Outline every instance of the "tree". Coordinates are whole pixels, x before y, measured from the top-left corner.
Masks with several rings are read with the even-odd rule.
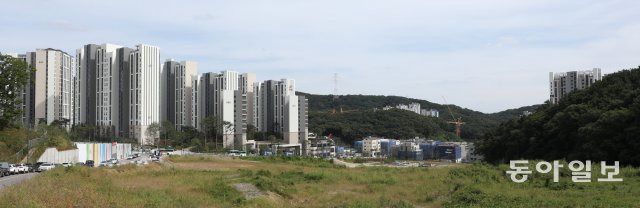
[[[16,117],[20,115],[22,110],[20,106],[21,102],[21,92],[24,88],[34,70],[27,65],[27,63],[19,59],[6,55],[0,54],[0,130],[1,130],[10,125],[14,121]]]
[[[72,141],[92,141],[95,134],[96,128],[94,125],[86,124],[78,124],[80,125],[76,125],[71,128],[71,137]]]
[[[161,125],[156,122],[154,122],[147,126],[146,136],[148,137],[147,140],[148,140],[147,143],[149,143],[153,145],[154,143],[158,145],[158,149],[159,147],[159,143],[157,140],[157,138],[162,127]]]
[[[619,161],[621,165],[640,166],[640,155],[636,153],[640,150],[640,98],[640,69],[630,69],[610,74],[586,89],[574,91],[564,97],[556,104],[547,103],[536,110],[533,114],[503,123],[493,130],[484,135],[478,143],[477,150],[484,155],[486,160],[497,163],[515,159],[568,160],[580,160],[605,161],[610,162]]]
[[[161,134],[165,138],[164,145],[165,143],[165,147],[169,142],[169,138],[171,138],[175,137],[176,132],[174,124],[168,121],[165,121],[161,122]]]
[[[214,135],[215,141],[215,150],[220,149],[218,148],[219,140],[220,136],[226,134],[233,133],[234,129],[233,128],[233,124],[227,121],[225,121],[216,116],[212,116],[204,119],[203,123],[203,127],[205,136],[205,146],[207,146],[207,138],[212,134]]]
[[[213,116],[209,117],[206,117],[203,121],[202,125],[204,133],[204,142],[205,150],[208,150],[208,146],[207,144],[208,138],[212,132],[216,132],[217,130],[218,117],[214,117]]]
[[[177,137],[181,139],[176,143],[179,143],[175,146],[186,147],[194,147],[193,142],[194,139],[198,141],[197,146],[201,146],[200,137],[201,139],[201,134],[196,128],[189,126],[184,126],[179,133],[179,137]]]
[[[257,131],[258,131],[256,127],[255,126],[251,124],[247,124],[247,128],[246,132],[247,136],[247,140],[254,140],[256,139]]]
[[[66,118],[61,118],[63,119],[57,120],[52,121],[50,125],[59,127],[60,128],[66,128],[70,121],[70,120]]]

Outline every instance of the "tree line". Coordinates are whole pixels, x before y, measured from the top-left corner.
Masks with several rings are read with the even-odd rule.
[[[367,136],[379,136],[398,139],[407,139],[417,137],[426,137],[443,140],[468,140],[472,141],[479,138],[485,133],[496,127],[501,123],[521,116],[524,111],[532,111],[540,105],[527,106],[488,114],[449,104],[452,112],[450,113],[447,106],[427,101],[396,96],[358,95],[341,95],[336,98],[332,95],[317,95],[298,92],[297,95],[304,95],[309,101],[309,127],[311,132],[326,136],[330,134],[339,138],[345,142],[351,144],[355,141]],[[441,115],[436,118],[423,116],[412,112],[400,110],[392,110],[386,111],[380,110],[374,111],[374,109],[381,109],[385,106],[395,106],[399,104],[408,104],[411,103],[419,103],[423,109],[437,109]],[[466,124],[462,126],[462,131],[459,139],[454,133],[454,126],[445,122],[452,120],[451,113],[455,117],[461,117]]]

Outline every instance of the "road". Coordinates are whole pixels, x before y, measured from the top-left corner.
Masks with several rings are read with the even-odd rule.
[[[0,191],[1,191],[5,188],[21,182],[23,181],[31,178],[38,174],[39,173],[25,173],[27,174],[22,174],[7,176],[0,178]]]

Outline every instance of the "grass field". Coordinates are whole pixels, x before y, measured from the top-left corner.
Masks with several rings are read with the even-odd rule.
[[[260,158],[230,159],[203,157],[171,157],[163,164],[154,164],[142,167],[130,166],[120,166],[116,168],[90,168],[80,167],[60,168],[40,175],[31,180],[4,190],[0,194],[0,207],[640,207],[640,169],[621,168],[621,176],[625,182],[611,183],[596,182],[588,183],[572,183],[567,172],[562,172],[561,183],[548,182],[552,176],[544,174],[533,174],[528,182],[521,184],[514,183],[503,173],[507,166],[477,165],[465,165],[457,167],[433,168],[398,168],[376,167],[348,169],[336,166],[324,160],[305,158]],[[265,196],[248,200],[232,186],[238,183],[251,183],[263,192]],[[594,179],[599,175],[594,169]]]

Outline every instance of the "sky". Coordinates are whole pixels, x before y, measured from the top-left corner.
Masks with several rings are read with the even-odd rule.
[[[160,46],[162,59],[190,60],[198,62],[199,73],[227,70],[256,73],[258,80],[295,78],[297,91],[318,94],[334,94],[334,76],[337,72],[338,94],[395,95],[427,100],[436,103],[449,103],[487,113],[541,103],[549,98],[548,73],[601,68],[604,74],[640,66],[640,1],[545,0],[465,1],[389,0],[329,0],[309,1],[293,0],[271,1],[258,0],[212,1],[40,1],[2,1],[0,9],[0,51],[22,53],[40,48],[58,48],[75,56],[75,50],[85,44],[111,43],[131,47],[141,43]]]

